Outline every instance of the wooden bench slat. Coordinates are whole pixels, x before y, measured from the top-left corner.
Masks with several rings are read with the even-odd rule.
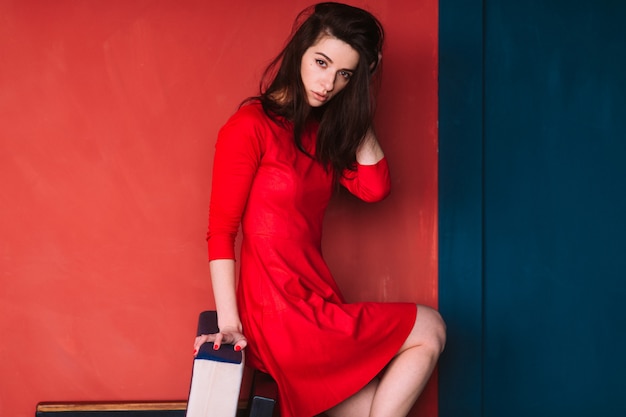
[[[162,402],[100,402],[94,403],[90,402],[78,403],[41,403],[37,405],[37,412],[57,412],[80,411],[125,411],[144,410],[148,411],[163,410],[185,410],[187,405],[187,401],[164,401]]]
[[[187,410],[187,401],[165,401],[143,402],[80,402],[72,403],[50,402],[42,402],[37,405],[36,411],[42,413],[61,412],[84,411],[169,411]],[[248,405],[248,399],[240,399],[238,409],[246,409]]]

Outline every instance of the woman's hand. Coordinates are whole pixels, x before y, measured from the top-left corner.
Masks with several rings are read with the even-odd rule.
[[[218,350],[222,344],[230,344],[234,345],[234,350],[239,351],[243,349],[247,346],[247,340],[243,334],[239,329],[226,327],[218,333],[198,336],[195,340],[194,345],[194,358],[197,354],[201,345],[207,342],[214,342],[214,350]]]
[[[359,147],[356,152],[356,156],[357,162],[361,165],[374,165],[384,157],[384,153],[377,139],[373,128],[370,128],[367,133],[363,141]]]

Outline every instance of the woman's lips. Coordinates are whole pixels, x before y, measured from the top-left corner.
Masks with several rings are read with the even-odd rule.
[[[312,91],[312,93],[314,97],[317,101],[324,102],[328,100],[328,95],[318,93],[314,91]]]

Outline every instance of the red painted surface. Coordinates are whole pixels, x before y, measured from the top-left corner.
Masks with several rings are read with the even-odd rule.
[[[210,185],[211,162],[216,131],[243,97],[254,93],[263,67],[283,43],[295,15],[308,1],[225,2],[136,0],[132,1],[0,1],[0,121],[0,415],[32,416],[39,401],[157,400],[186,398],[191,367],[193,334],[198,311],[213,307],[204,242]],[[370,206],[343,195],[335,200],[328,215],[324,248],[329,262],[349,300],[408,300],[437,306],[436,82],[437,78],[437,1],[352,1],[377,13],[388,31],[384,76],[377,121],[378,131],[392,167],[393,192],[387,201]],[[432,382],[412,415],[436,415],[436,386]]]

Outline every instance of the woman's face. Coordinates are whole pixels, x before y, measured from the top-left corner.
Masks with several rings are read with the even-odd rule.
[[[359,54],[349,44],[330,36],[323,36],[312,46],[305,51],[301,63],[301,76],[309,105],[313,107],[322,106],[342,90],[348,83],[355,70],[359,60]]]

